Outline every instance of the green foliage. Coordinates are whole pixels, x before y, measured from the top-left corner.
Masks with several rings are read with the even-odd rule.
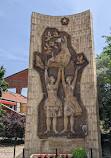
[[[8,90],[7,89],[7,87],[8,85],[6,81],[4,81],[4,76],[6,71],[5,70],[3,66],[1,66],[0,69],[0,98],[2,95],[1,96],[2,91]],[[5,128],[3,124],[2,122],[1,124],[1,118],[3,117],[4,113],[4,111],[1,106],[1,102],[0,105],[0,130],[4,130]]]
[[[3,123],[0,123],[0,131],[4,131],[5,129],[5,127]]]
[[[98,95],[98,99],[100,114],[100,120],[104,122],[103,128],[107,130],[107,128],[108,130],[110,126],[111,128],[111,36],[104,36],[106,39],[107,46],[103,48],[103,52],[99,55],[97,56],[96,60],[97,76],[97,81]]]
[[[82,148],[76,148],[75,150],[74,148],[73,154],[72,152],[73,158],[87,158],[87,156],[86,151]]]
[[[2,109],[1,104],[0,102],[0,118],[3,117],[3,116],[5,112],[6,111]]]
[[[4,130],[5,128],[4,124],[1,122],[2,117],[4,116],[5,112],[2,108],[1,106],[1,102],[0,104],[0,131]]]
[[[5,70],[3,66],[1,66],[0,69],[0,98],[1,96],[1,92],[7,90],[8,83],[4,80],[4,76],[6,71]]]
[[[12,112],[8,115],[4,115],[4,117],[2,117],[2,123],[4,124],[5,128],[5,129],[2,133],[2,137],[12,138],[15,137],[23,138],[25,133],[25,115],[21,115],[17,113],[13,112]]]
[[[102,37],[106,39],[105,43],[107,44],[103,49],[103,53],[109,57],[109,60],[108,65],[111,69],[111,36],[110,34],[110,36],[104,36]],[[111,29],[110,27],[110,31],[111,31]],[[111,32],[109,33],[111,34],[111,33]],[[111,79],[109,80],[111,81]],[[111,82],[110,82],[110,83],[111,83]]]

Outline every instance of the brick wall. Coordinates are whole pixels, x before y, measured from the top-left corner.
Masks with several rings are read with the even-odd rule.
[[[8,82],[9,85],[8,88],[27,88],[28,84],[28,69],[24,69],[26,70],[21,71],[10,76],[5,78],[5,81]]]

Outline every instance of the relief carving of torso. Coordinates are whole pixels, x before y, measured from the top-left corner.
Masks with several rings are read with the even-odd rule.
[[[37,135],[41,138],[47,138],[53,136],[55,137],[60,136],[58,137],[66,136],[67,138],[80,137],[84,137],[87,133],[84,132],[83,127],[87,127],[87,119],[86,110],[81,100],[80,87],[80,83],[82,72],[85,66],[87,66],[88,62],[86,58],[83,53],[77,54],[76,53],[71,45],[71,38],[69,34],[63,31],[59,31],[55,28],[46,28],[42,36],[42,51],[41,53],[37,52],[34,52],[34,69],[35,69],[39,72],[41,80],[43,92],[43,98],[40,103],[38,109],[38,117],[39,115],[38,124],[38,131]]]

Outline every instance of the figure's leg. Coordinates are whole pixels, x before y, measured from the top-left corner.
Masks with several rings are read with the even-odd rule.
[[[56,125],[57,119],[56,117],[53,117],[53,129],[55,133],[58,133],[56,129]]]
[[[64,130],[60,133],[64,133],[67,132],[68,122],[68,116],[64,116]]]
[[[46,119],[46,123],[47,129],[44,133],[46,133],[50,131],[51,123],[51,118],[47,117]]]
[[[75,116],[71,115],[70,122],[71,128],[71,132],[74,133],[75,133],[73,128],[74,124],[74,117]]]

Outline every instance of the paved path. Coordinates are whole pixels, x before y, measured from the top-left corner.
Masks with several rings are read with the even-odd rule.
[[[0,145],[0,158],[13,158],[14,148],[15,147],[3,147],[5,146],[1,147]],[[16,158],[23,158],[19,156],[19,154],[20,156],[23,150],[24,146],[25,145],[17,145],[16,148]]]

